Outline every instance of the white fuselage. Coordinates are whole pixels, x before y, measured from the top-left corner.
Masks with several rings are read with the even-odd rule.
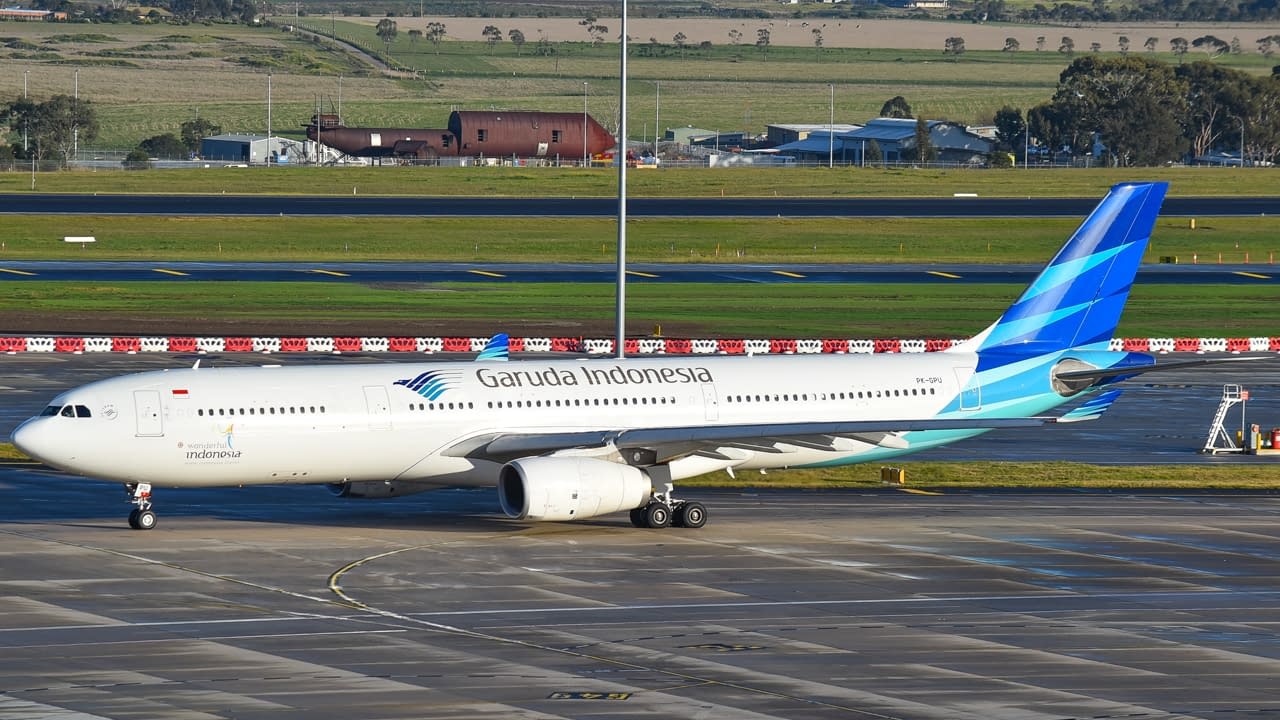
[[[33,456],[59,468],[99,479],[164,486],[219,486],[282,483],[332,483],[393,480],[440,485],[492,485],[501,464],[465,456],[468,440],[505,434],[934,417],[960,396],[973,375],[977,357],[966,352],[890,355],[725,357],[721,356],[461,363],[392,363],[319,366],[185,369],[142,373],[103,380],[63,393],[50,404],[53,413],[31,419],[14,432],[14,442]],[[822,449],[776,442],[763,452],[733,448],[732,461],[713,466],[688,465],[682,476],[724,467],[748,469],[855,462],[915,451],[979,433],[975,431],[911,434],[911,443],[846,440],[837,448]],[[970,386],[960,412],[979,411],[982,396]]]

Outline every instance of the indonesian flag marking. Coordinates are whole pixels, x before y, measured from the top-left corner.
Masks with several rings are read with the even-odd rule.
[[[189,391],[186,389],[172,389],[171,393],[174,398],[178,398],[185,399],[189,397]]]

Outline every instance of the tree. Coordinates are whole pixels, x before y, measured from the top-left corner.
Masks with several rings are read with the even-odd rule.
[[[1118,39],[1118,43],[1119,49],[1122,55],[1127,55],[1130,49],[1130,40],[1127,36],[1121,35]]]
[[[735,28],[731,28],[728,32],[729,37],[732,45],[738,45],[742,38],[742,33]]]
[[[1027,114],[1028,131],[1036,136],[1039,144],[1048,152],[1050,162],[1056,158],[1059,149],[1072,144],[1073,130],[1068,126],[1064,111],[1052,103],[1047,102],[1036,106],[1030,109]]]
[[[880,110],[879,117],[896,118],[913,118],[911,106],[903,96],[899,95],[892,98],[884,103]]]
[[[411,44],[415,44],[422,39],[423,35],[423,31],[416,29],[411,29],[407,31],[407,36],[409,37]]]
[[[878,165],[883,163],[883,153],[878,141],[874,140],[866,141],[864,164],[869,165]]]
[[[389,45],[396,37],[398,33],[397,22],[388,18],[383,18],[376,24],[375,31],[378,37],[383,41],[385,50],[389,53]]]
[[[1188,51],[1189,47],[1189,43],[1187,39],[1182,37],[1176,37],[1170,41],[1171,51],[1178,56],[1179,64],[1181,64],[1185,55]]]
[[[1144,47],[1148,53],[1153,53],[1156,51],[1159,38],[1153,36],[1147,38],[1144,43]]]
[[[1064,138],[1078,154],[1092,151],[1096,132],[1115,165],[1149,165],[1178,159],[1186,145],[1180,127],[1180,120],[1185,114],[1187,83],[1176,76],[1172,67],[1156,60],[1133,56],[1106,58],[1091,55],[1074,60],[1061,74],[1057,90],[1052,101],[1057,115],[1069,137]]]
[[[499,28],[493,25],[486,25],[482,30],[482,36],[489,47],[491,52],[495,45],[503,40],[503,35]]]
[[[171,133],[160,134],[143,140],[138,147],[146,153],[148,157],[152,157],[168,159],[186,159],[190,151],[184,143],[176,136]]]
[[[822,30],[821,28],[816,27],[811,29],[811,33],[815,49],[820,54],[822,50],[824,41]]]
[[[768,50],[771,40],[771,35],[769,29],[761,27],[757,31],[757,39],[755,45],[760,52],[767,57]]]
[[[1046,45],[1046,36],[1037,36],[1036,41],[1036,51],[1038,52],[1043,51]]]
[[[963,38],[958,36],[947,37],[944,43],[944,54],[959,56],[965,52],[965,42]]]
[[[1257,44],[1258,52],[1268,59],[1272,57],[1276,51],[1277,45],[1280,45],[1280,35],[1269,35],[1258,39]]]
[[[912,155],[915,161],[923,165],[937,161],[937,149],[931,144],[929,123],[922,117],[917,119],[913,142]]]
[[[42,103],[20,100],[10,105],[6,113],[11,127],[24,127],[28,129],[30,148],[29,154],[39,163],[50,157],[56,158],[62,168],[66,166],[76,141],[91,141],[97,137],[99,123],[91,100],[79,100],[67,95],[57,95]]]
[[[222,127],[205,119],[197,118],[182,123],[180,127],[180,135],[182,143],[188,151],[199,152],[202,139],[222,132]]]
[[[1014,37],[1006,37],[1003,49],[1004,52],[1018,52],[1020,49],[1020,42]]]
[[[446,37],[446,25],[437,21],[428,23],[424,37],[432,43],[438,56],[440,42]]]
[[[139,147],[132,150],[128,153],[122,163],[123,168],[127,170],[142,170],[151,168],[150,158],[147,151]]]
[[[1218,145],[1223,138],[1238,134],[1240,119],[1248,114],[1248,74],[1206,61],[1198,61],[1176,67],[1175,75],[1187,84],[1186,109],[1182,121],[1193,158],[1202,156]]]
[[[598,45],[602,42],[604,35],[608,33],[608,27],[603,25],[599,24],[597,18],[590,15],[579,21],[579,25],[585,28],[593,45]]]
[[[1090,52],[1095,53],[1095,54],[1101,52],[1101,43],[1095,41],[1090,44]]]
[[[1069,56],[1074,54],[1074,40],[1068,36],[1063,36],[1057,51]]]
[[[1202,50],[1212,59],[1220,56],[1226,53],[1230,50],[1230,45],[1226,42],[1212,35],[1205,35],[1192,40],[1192,47]]]
[[[525,36],[521,30],[517,29],[513,29],[508,32],[508,37],[511,43],[516,47],[518,57],[520,54],[522,48],[526,41]]]
[[[677,32],[673,37],[673,41],[680,51],[681,57],[683,58],[685,54],[685,49],[687,41],[687,36],[682,32]]]
[[[1027,126],[1019,109],[1006,105],[996,112],[994,119],[996,130],[997,148],[1004,151],[1013,151],[1020,154],[1026,145],[1025,138]]]

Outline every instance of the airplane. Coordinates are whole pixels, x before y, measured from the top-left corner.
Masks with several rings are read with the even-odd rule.
[[[1218,362],[1207,360],[1159,363],[1146,354],[1108,350],[1168,186],[1162,182],[1138,182],[1114,186],[1016,302],[985,330],[944,352],[892,355],[695,356],[490,362],[507,357],[502,335],[492,341],[479,362],[400,363],[169,369],[119,376],[66,391],[12,433],[13,445],[52,468],[124,485],[133,506],[129,526],[145,530],[157,525],[151,488],[320,483],[348,498],[390,498],[449,486],[497,486],[501,510],[511,518],[533,521],[581,520],[627,510],[635,527],[703,527],[709,514],[704,504],[675,496],[675,482],[710,472],[824,467],[883,460],[962,440],[997,428],[1037,426],[1098,418],[1120,394],[1110,385],[1145,372]],[[1090,400],[1062,416],[1040,415],[1083,396]]]

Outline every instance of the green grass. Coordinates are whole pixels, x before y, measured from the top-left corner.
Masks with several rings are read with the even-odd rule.
[[[350,329],[373,323],[405,335],[458,333],[459,326],[489,332],[542,335],[540,328],[580,328],[567,334],[607,335],[614,314],[612,285],[498,283],[366,286],[349,283],[150,282],[101,284],[23,281],[9,283],[0,301],[0,317],[45,315],[52,330],[67,317],[83,321],[99,318],[181,328],[215,319],[220,323],[247,323],[274,328],[277,334],[306,333],[297,328],[340,321]],[[966,337],[986,327],[1023,288],[1004,284],[937,285],[792,283],[743,285],[647,283],[637,279],[628,284],[628,322],[634,333],[644,333],[659,325],[671,336],[768,337],[782,333],[788,337],[901,338]],[[1277,323],[1264,309],[1274,304],[1274,284],[1252,286],[1136,285],[1118,332],[1122,336],[1268,336],[1277,334]]]
[[[531,222],[513,222],[508,218],[406,218],[19,216],[6,217],[0,261],[29,260],[131,260],[155,262],[159,266],[171,261],[292,261],[316,263],[362,261],[541,262],[613,262],[617,223],[610,219],[546,218]],[[628,220],[628,257],[631,262],[703,263],[708,262],[778,263],[1045,263],[1079,222],[1071,219],[800,218],[657,218]],[[1163,256],[1176,255],[1182,263],[1216,264],[1219,252],[1227,263],[1240,263],[1246,254],[1266,272],[1265,262],[1280,254],[1280,218],[1200,218],[1194,231],[1187,219],[1160,219],[1144,261],[1153,263]],[[81,248],[61,241],[65,235],[90,235],[98,242]]]
[[[1137,168],[962,170],[933,170],[861,168],[738,168],[728,169],[688,168],[628,172],[628,194],[633,197],[949,197],[958,192],[1001,197],[1102,197],[1115,182],[1167,180],[1172,196],[1277,196],[1280,190],[1271,171],[1248,168]],[[36,179],[36,193],[264,194],[528,197],[611,197],[616,195],[617,171],[613,168],[590,169],[489,167],[481,168],[270,168],[40,173]],[[31,192],[29,172],[0,172],[0,193]]]
[[[1242,489],[1267,490],[1280,488],[1280,465],[1170,465],[1104,466],[1065,462],[908,462],[892,464],[905,470],[905,482],[901,488],[1078,488],[1123,490],[1130,489]],[[771,472],[764,477],[742,474],[736,480],[723,473],[705,475],[681,482],[686,486],[717,487],[806,488],[818,489],[833,488],[883,487],[879,474],[880,464],[865,464],[816,470],[791,470]]]

